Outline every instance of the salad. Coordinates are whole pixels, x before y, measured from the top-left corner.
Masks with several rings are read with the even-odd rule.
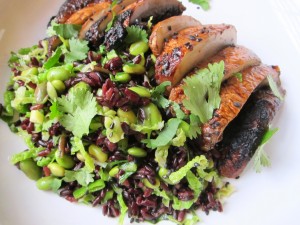
[[[24,138],[29,149],[11,156],[11,162],[24,172],[28,178],[35,180],[39,190],[52,191],[71,202],[77,202],[102,207],[103,214],[112,217],[118,217],[122,224],[127,213],[132,222],[171,220],[178,224],[195,224],[200,220],[194,211],[200,209],[207,213],[212,210],[222,212],[222,200],[233,192],[233,188],[222,176],[237,178],[255,152],[255,162],[257,170],[269,164],[267,157],[263,151],[263,146],[277,131],[266,129],[282,101],[284,94],[277,79],[279,68],[260,66],[260,60],[251,58],[253,67],[249,69],[245,65],[237,71],[227,74],[231,61],[226,57],[222,60],[210,60],[205,67],[201,66],[194,71],[177,87],[173,80],[162,80],[158,71],[168,72],[164,62],[167,47],[159,53],[152,50],[153,32],[159,21],[153,16],[148,16],[146,20],[124,26],[124,10],[122,14],[113,15],[105,27],[105,37],[91,34],[94,24],[89,24],[89,16],[99,15],[94,12],[83,18],[82,24],[59,22],[59,16],[52,20],[47,29],[47,37],[34,46],[13,52],[8,62],[12,72],[4,97],[4,104],[0,106],[0,118],[7,122],[11,130]],[[256,79],[257,83],[245,98],[243,103],[233,103],[239,110],[235,113],[240,115],[229,124],[224,125],[223,141],[218,139],[212,148],[203,147],[203,127],[216,118],[216,112],[222,114],[224,96],[222,90],[231,90],[231,82],[241,84],[248,82],[247,77],[249,73],[262,74]],[[236,168],[236,162],[231,165],[232,160],[228,160],[228,154],[237,154],[233,146],[243,137],[249,138],[249,132],[243,125],[238,130],[236,124],[249,123],[257,120],[257,111],[263,107],[270,111],[267,120],[258,122],[263,128],[254,134],[260,137],[251,146],[250,152],[237,163],[244,165],[232,173],[232,167]],[[83,9],[95,9],[97,3],[102,12],[105,3],[110,10],[122,3],[102,1],[85,5]],[[192,41],[186,48],[191,51],[203,47],[195,43],[200,41],[191,37],[189,32],[194,29],[189,29],[187,34]],[[172,40],[185,35],[179,30],[168,43],[172,46]],[[125,32],[115,38],[115,32],[120,30]],[[209,36],[207,41],[203,38],[206,45],[212,44]],[[87,27],[85,38],[81,38],[82,32]],[[205,27],[205,31],[211,29],[213,34],[214,27]],[[235,29],[228,25],[229,33]],[[217,49],[225,55],[227,50]],[[64,6],[58,15],[63,15]],[[177,71],[170,71],[176,77]],[[264,105],[256,106],[257,101]],[[260,85],[267,80],[267,85]]]

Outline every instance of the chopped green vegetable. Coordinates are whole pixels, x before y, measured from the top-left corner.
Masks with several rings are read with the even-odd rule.
[[[175,118],[169,119],[165,127],[156,139],[147,139],[142,142],[145,143],[146,143],[148,148],[150,148],[155,149],[155,148],[168,145],[176,134],[178,128],[182,120]]]
[[[197,167],[206,168],[208,165],[208,161],[204,155],[200,155],[202,156],[197,156],[186,164],[185,166],[181,168],[177,171],[170,174],[169,178],[172,183],[176,184],[180,182],[193,167]]]
[[[166,167],[166,163],[168,155],[168,151],[169,147],[168,145],[164,146],[161,146],[156,149],[155,154],[155,161],[158,163],[159,167],[163,167],[162,168]]]
[[[218,63],[209,64],[207,69],[200,70],[193,76],[188,77],[184,79],[184,84],[183,86],[184,92],[188,99],[183,100],[184,107],[191,111],[191,113],[198,116],[200,120],[204,125],[208,120],[212,118],[213,113],[214,109],[220,108],[219,107],[221,99],[219,94],[222,80],[224,73],[224,62],[222,61]]]
[[[117,197],[118,202],[120,206],[121,216],[120,214],[119,223],[121,225],[124,223],[124,218],[125,220],[126,213],[128,210],[128,208],[125,202],[124,201],[122,194],[118,194]]]
[[[45,69],[49,69],[56,65],[59,61],[60,58],[62,54],[62,50],[59,46],[59,48],[57,48],[53,55],[46,61],[48,62],[45,62],[43,66]]]

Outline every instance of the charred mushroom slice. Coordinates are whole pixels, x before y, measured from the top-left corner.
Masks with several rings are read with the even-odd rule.
[[[152,33],[149,39],[149,45],[154,55],[156,56],[160,55],[160,54],[163,50],[165,42],[171,37],[180,31],[186,28],[192,27],[199,26],[202,24],[191,16],[182,15],[180,16],[175,16],[164,20],[155,25],[152,31]]]
[[[230,25],[221,24],[219,25],[211,25],[194,27],[185,29],[179,32],[177,36],[172,38],[166,43],[164,51],[157,59],[155,67],[155,76],[157,83],[161,83],[165,81],[171,81],[172,85],[176,84],[189,72],[205,59],[215,54],[226,46],[233,45],[236,43],[236,30],[234,26]]]
[[[97,8],[97,12],[95,12],[93,16],[88,19],[83,25],[79,34],[79,38],[81,39],[85,39],[86,35],[86,34],[91,28],[95,23],[99,23],[104,19],[107,14],[111,9],[111,4],[110,4],[106,2],[102,2],[101,4],[100,2]]]
[[[218,168],[221,175],[230,178],[236,178],[241,174],[259,146],[265,133],[279,108],[282,103],[279,99],[273,95],[272,91],[268,89],[263,89],[253,93],[249,100],[236,119],[225,129],[223,141],[219,144],[220,148],[221,157],[218,162]]]
[[[123,10],[119,13],[117,20],[112,28],[106,33],[104,43],[108,49],[112,49],[118,47],[123,41],[126,35],[127,35],[126,28],[127,27],[134,24],[137,25],[142,22],[147,22],[152,15],[153,19],[152,21],[154,24],[164,19],[168,18],[172,16],[181,15],[185,8],[179,1],[175,0],[164,1],[158,0],[140,0],[128,6]]]
[[[62,6],[60,8],[58,13],[56,17],[57,22],[60,23],[65,23],[73,14],[79,10],[84,8],[90,4],[102,2],[111,2],[111,0],[66,0]]]
[[[111,10],[105,10],[103,15],[101,12],[101,16],[94,16],[87,26],[88,29],[83,30],[81,34],[81,37],[87,39],[85,40],[89,41],[91,46],[95,48],[96,48],[103,42],[104,38],[105,30],[106,30],[109,23],[113,20],[114,20],[115,16],[127,6],[137,1],[135,0],[123,0],[118,2],[118,4],[112,7]]]
[[[103,4],[101,3],[97,3],[99,4],[91,4],[88,6],[82,9],[81,9],[73,14],[71,16],[65,23],[68,24],[76,24],[81,25],[83,24],[94,15],[100,11],[103,10]]]
[[[242,46],[230,46],[225,48],[220,51],[215,55],[200,63],[190,75],[194,75],[197,70],[202,69],[207,67],[209,63],[213,64],[224,60],[225,71],[223,80],[226,80],[234,74],[239,72],[251,66],[255,66],[260,65],[261,61],[259,57],[254,53],[250,50]],[[186,97],[182,88],[183,82],[180,83],[180,84],[172,88],[170,94],[169,99],[174,102],[181,104]]]
[[[242,83],[238,78],[234,77],[229,78],[222,86],[220,94],[221,100],[220,108],[216,110],[212,119],[202,126],[202,150],[209,150],[213,148],[215,144],[222,140],[222,135],[225,129],[228,125],[239,113],[246,102],[249,98],[251,94],[260,84],[266,80],[268,75],[272,76],[277,81],[279,76],[279,71],[268,66],[264,65],[259,66],[251,67],[242,71]]]

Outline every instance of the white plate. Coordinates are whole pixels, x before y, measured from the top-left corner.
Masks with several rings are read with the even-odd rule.
[[[298,0],[271,0],[267,1],[255,0],[212,0],[212,10],[207,12],[197,9],[195,5],[189,4],[183,1],[188,8],[186,14],[192,15],[204,23],[230,23],[235,25],[238,31],[238,43],[247,46],[258,54],[266,64],[280,65],[282,72],[282,82],[287,91],[285,104],[274,122],[274,127],[280,127],[280,131],[267,147],[267,151],[272,159],[272,167],[263,170],[262,174],[256,174],[252,168],[248,167],[239,180],[233,181],[237,191],[224,203],[224,213],[211,213],[208,217],[203,213],[199,213],[204,225],[280,225],[284,224],[293,225],[299,224],[300,186],[300,173],[299,126],[300,125],[299,114],[300,79],[299,68],[300,37],[299,33],[300,21],[300,5]],[[34,182],[30,181],[19,171],[9,163],[9,156],[23,150],[25,146],[20,138],[11,133],[4,122],[0,122],[0,225],[53,225],[57,224],[72,225],[82,225],[117,224],[117,220],[113,220],[102,216],[101,208],[94,208],[70,203],[52,193],[38,191]],[[0,87],[1,103],[5,85],[9,76],[9,70],[6,64],[10,51],[35,44],[45,35],[46,25],[50,17],[56,13],[59,6],[63,1],[55,0],[24,1],[16,0],[0,0]],[[160,224],[172,224],[167,221]]]

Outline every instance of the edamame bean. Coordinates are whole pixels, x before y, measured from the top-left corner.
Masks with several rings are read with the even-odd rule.
[[[26,70],[22,71],[21,76],[36,75],[38,75],[38,69],[35,67],[31,67],[33,68],[30,68]]]
[[[74,167],[75,165],[75,163],[72,157],[69,155],[63,154],[65,155],[61,156],[61,153],[58,149],[55,153],[55,159],[57,163],[61,166],[66,169],[70,169]]]
[[[116,166],[109,171],[109,175],[110,177],[114,177],[118,174],[119,170],[118,166]]]
[[[91,89],[91,87],[87,84],[84,82],[80,82],[77,84],[72,88],[77,89],[81,89],[85,91],[90,91]]]
[[[45,190],[43,191],[51,190],[52,188],[52,184],[54,180],[54,177],[50,176],[46,177],[43,177],[38,180],[37,179],[36,185],[39,190]]]
[[[131,87],[128,89],[136,93],[141,97],[149,98],[151,97],[151,93],[150,93],[149,89],[146,88],[141,86],[134,86],[136,87]]]
[[[37,110],[32,110],[30,114],[30,122],[38,124],[42,124],[44,120],[44,115],[41,111]]]
[[[19,165],[20,166],[20,170],[25,173],[25,175],[29,178],[33,180],[38,180],[41,176],[42,178],[42,168],[37,166],[37,164],[32,160],[34,159],[27,159],[22,161],[21,161]]]
[[[48,167],[50,170],[52,175],[59,177],[63,177],[65,173],[65,169],[57,163],[50,163],[48,166]]]
[[[76,154],[77,159],[81,161],[81,162],[85,162],[85,159],[83,155],[79,152],[77,153]]]
[[[51,81],[58,80],[64,81],[70,78],[71,76],[71,75],[70,71],[67,70],[63,67],[53,67],[55,68],[51,68],[47,73],[47,80],[51,82]]]
[[[51,82],[51,83],[58,93],[62,93],[66,88],[66,87],[63,81],[59,80],[55,80]]]
[[[137,122],[137,118],[135,114],[132,110],[127,111],[123,111],[120,107],[117,112],[117,114],[123,122],[123,120],[127,121],[126,120],[131,124],[135,124]]]
[[[136,56],[147,52],[149,48],[149,47],[148,43],[147,43],[143,41],[141,41],[131,44],[129,51],[130,54]]]
[[[144,124],[147,125],[152,125],[152,126],[157,124],[161,122],[162,122],[162,117],[160,112],[156,105],[155,105],[152,103],[151,103],[141,109],[145,112],[145,117]]]
[[[56,90],[50,82],[47,82],[47,93],[49,97],[53,100],[54,100],[58,97],[57,92]]]
[[[144,181],[143,182],[145,186],[149,188],[154,189],[158,188],[160,185],[160,181],[157,177],[155,180],[156,181],[155,184],[153,184],[146,178],[142,180]]]
[[[127,64],[123,66],[123,70],[125,73],[134,74],[144,74],[146,71],[145,67],[141,65],[137,64]]]
[[[95,145],[90,145],[88,150],[89,154],[95,158],[96,160],[102,163],[106,162],[108,158],[108,155],[107,154],[103,152],[101,148]]]
[[[116,81],[122,83],[126,83],[130,81],[131,79],[131,78],[130,74],[122,72],[118,72],[120,73],[116,73],[115,78]]]
[[[87,187],[82,187],[78,189],[76,189],[73,193],[73,195],[75,199],[78,199],[82,197],[86,194],[88,190]]]
[[[35,90],[35,95],[36,103],[39,104],[44,104],[47,100],[48,99],[47,92],[47,83],[40,83],[42,84],[38,84]]]
[[[132,155],[132,156],[140,158],[148,156],[147,155],[147,151],[144,150],[144,149],[137,147],[133,147],[129,149],[128,150],[128,154]]]

